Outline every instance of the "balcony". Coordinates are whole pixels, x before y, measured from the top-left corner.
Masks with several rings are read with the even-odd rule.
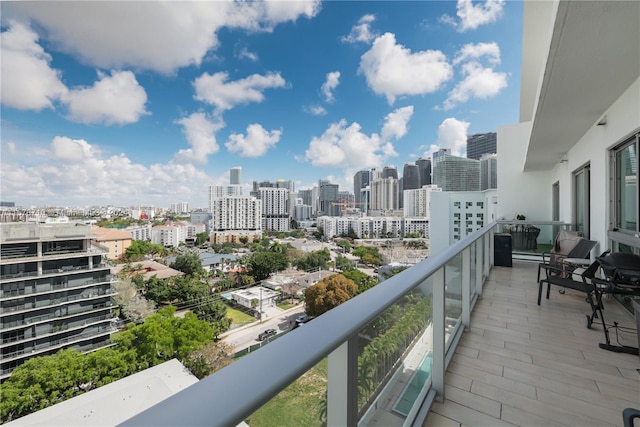
[[[515,261],[513,268],[493,267],[493,235],[497,225],[492,224],[458,242],[441,254],[437,254],[243,358],[229,366],[127,421],[122,425],[236,425],[247,418],[321,361],[328,357],[327,386],[316,389],[317,401],[323,401],[326,392],[327,425],[399,426],[404,425],[546,425],[555,424],[613,425],[621,423],[622,408],[636,406],[640,379],[636,370],[639,365],[638,356],[608,352],[597,347],[604,337],[600,325],[587,330],[585,316],[590,310],[583,296],[568,291],[562,296],[555,290],[549,300],[537,305],[537,263],[529,261]],[[633,319],[611,299],[605,302],[607,320],[631,327]],[[393,316],[403,321],[397,331],[387,325]],[[619,338],[634,346],[635,335],[628,333]],[[389,328],[382,335],[376,328]]]

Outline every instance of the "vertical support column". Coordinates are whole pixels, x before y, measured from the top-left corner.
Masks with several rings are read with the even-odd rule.
[[[462,316],[461,320],[465,330],[469,330],[470,323],[471,303],[470,274],[471,250],[468,246],[462,253],[462,293],[461,297],[462,309]]]
[[[357,364],[357,337],[352,337],[331,353],[328,357],[327,413],[327,425],[356,426],[358,419],[357,386],[357,377],[358,373]]]
[[[483,240],[479,239],[475,241],[476,256],[474,261],[476,266],[475,270],[476,274],[476,282],[475,280],[476,288],[476,294],[478,295],[478,299],[482,297],[483,283],[483,248],[482,241]]]
[[[42,262],[40,258],[43,256],[42,246],[42,242],[38,240],[37,245],[37,258],[38,256],[37,265],[37,273],[40,277],[43,273]]]
[[[436,401],[440,402],[444,401],[445,370],[445,267],[443,266],[432,275],[433,285],[432,309],[433,317],[433,345],[432,386],[436,393]]]
[[[488,278],[490,269],[491,262],[490,249],[490,241],[493,237],[493,233],[489,232],[483,236],[484,242],[484,257],[483,274],[485,278]]]

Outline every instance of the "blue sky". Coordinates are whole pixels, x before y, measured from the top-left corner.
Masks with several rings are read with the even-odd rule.
[[[166,208],[173,202],[188,201],[192,207],[206,207],[208,185],[228,183],[229,168],[241,165],[247,189],[253,180],[295,180],[297,188],[309,188],[320,179],[329,179],[352,191],[352,176],[357,170],[394,164],[401,172],[403,165],[442,147],[464,156],[466,134],[495,131],[500,125],[518,122],[522,6],[520,2],[459,0],[455,1],[375,1],[163,2],[2,2],[1,71],[1,199],[25,206],[153,205]]]

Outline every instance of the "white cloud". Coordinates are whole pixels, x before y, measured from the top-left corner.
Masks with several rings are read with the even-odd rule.
[[[353,43],[360,42],[369,43],[378,35],[371,32],[370,25],[375,19],[375,15],[368,14],[363,16],[359,19],[358,24],[353,26],[349,34],[341,38],[342,42],[349,43]]]
[[[441,108],[444,110],[449,110],[453,108],[458,104],[466,102],[472,98],[485,99],[495,96],[503,89],[507,86],[507,73],[493,71],[493,68],[483,66],[479,61],[486,60],[491,66],[500,64],[501,60],[500,55],[500,49],[496,42],[490,43],[479,43],[475,44],[471,43],[464,45],[456,54],[453,63],[460,67],[463,78],[449,93]]]
[[[394,111],[386,116],[381,134],[375,133],[368,135],[361,131],[361,126],[356,122],[349,125],[344,119],[337,123],[331,124],[320,137],[313,137],[305,154],[304,160],[311,162],[314,166],[327,167],[339,167],[347,169],[347,173],[364,168],[380,166],[390,157],[397,156],[392,141],[406,135],[406,125],[413,113],[413,106],[408,106]]]
[[[209,118],[204,112],[196,112],[175,122],[183,126],[183,132],[191,148],[179,150],[174,157],[175,163],[188,163],[193,162],[201,164],[206,164],[208,160],[208,156],[216,153],[219,149],[216,138],[216,134],[220,129],[224,128],[225,124],[220,117]]]
[[[242,48],[237,54],[237,57],[241,59],[247,59],[253,62],[259,61],[258,60],[258,55],[252,52],[251,52],[245,47],[246,48]]]
[[[458,0],[457,5],[457,16],[459,21],[448,15],[443,15],[440,19],[441,22],[448,24],[452,26],[461,32],[478,28],[479,26],[495,22],[502,16],[504,4],[504,0],[486,0],[484,4],[473,5],[471,0]]]
[[[327,114],[326,110],[323,106],[319,105],[313,105],[305,107],[304,106],[304,111],[309,113],[315,116],[322,116]]]
[[[51,153],[56,161],[65,162],[76,162],[78,163],[100,155],[100,153],[83,139],[72,139],[68,137],[56,136],[53,140],[50,147]]]
[[[103,69],[130,67],[153,70],[164,73],[171,73],[179,68],[191,65],[200,65],[208,52],[217,48],[219,44],[216,34],[223,27],[244,29],[252,31],[270,31],[279,23],[296,20],[300,16],[311,18],[320,11],[320,1],[282,2],[278,1],[234,2],[221,1],[203,2],[196,1],[190,2],[120,2],[87,2],[14,2],[2,5],[4,18],[19,17],[36,21],[48,39],[63,51],[78,57],[87,64]]]
[[[452,68],[442,51],[430,50],[413,53],[402,45],[397,44],[394,34],[386,33],[376,39],[369,51],[362,55],[360,63],[359,72],[364,73],[368,85],[376,94],[385,95],[389,104],[393,104],[397,96],[408,95],[421,95],[431,93],[437,90],[452,77]]]
[[[409,106],[400,108],[387,115],[381,133],[383,140],[398,139],[406,135],[408,129],[407,125],[413,114],[414,110],[413,106]]]
[[[488,62],[492,64],[500,64],[501,60],[500,48],[497,43],[493,42],[489,43],[479,43],[475,44],[471,43],[464,45],[457,53],[453,61],[454,65],[471,60],[477,60],[484,57],[488,57]]]
[[[438,138],[435,144],[431,144],[428,149],[424,152],[423,157],[432,157],[433,153],[441,149],[450,149],[453,156],[462,156],[466,155],[466,149],[467,133],[470,123],[452,118],[447,118],[438,126]]]
[[[110,76],[98,71],[98,81],[91,87],[71,89],[61,100],[67,105],[69,112],[69,119],[81,123],[90,124],[103,123],[107,125],[115,124],[120,125],[137,122],[142,115],[149,114],[146,110],[147,95],[144,88],[138,83],[134,74],[130,71],[118,71],[112,70]]]
[[[325,83],[320,87],[325,97],[326,102],[330,103],[335,101],[334,97],[333,92],[337,87],[339,85],[339,81],[341,74],[338,70],[333,72],[327,73]]]
[[[278,130],[266,131],[261,125],[256,123],[248,126],[246,137],[241,134],[231,134],[225,145],[230,152],[238,153],[243,157],[259,157],[264,155],[269,149],[274,147],[280,139],[282,131]]]
[[[82,139],[73,139],[66,136],[56,136],[47,148],[30,148],[29,164],[25,164],[12,156],[2,156],[2,196],[27,205],[83,205],[92,204],[128,206],[134,201],[166,206],[172,201],[181,200],[191,200],[194,206],[206,206],[206,188],[212,180],[208,175],[190,164],[177,164],[173,163],[145,165],[133,163],[125,154],[105,155],[101,148]]]
[[[263,91],[270,88],[278,88],[286,86],[286,82],[279,73],[270,73],[266,75],[254,74],[243,79],[227,82],[228,77],[228,73],[224,72],[219,72],[212,75],[205,73],[199,77],[194,81],[194,85],[196,92],[195,99],[215,106],[217,111],[221,111],[228,110],[239,104],[243,104],[253,102],[262,102],[264,99]]]
[[[13,20],[8,29],[2,33],[0,46],[1,66],[1,101],[3,105],[22,110],[41,110],[45,108],[54,108],[53,104],[58,98],[66,93],[67,89],[60,79],[60,72],[50,67],[51,58],[38,43],[38,35],[28,27]]]

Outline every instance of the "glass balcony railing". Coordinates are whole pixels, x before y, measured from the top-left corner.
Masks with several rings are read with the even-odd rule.
[[[509,221],[501,220],[497,222],[496,233],[510,234],[513,254],[513,259],[542,261],[542,253],[547,253],[551,251],[556,236],[560,230],[573,230],[573,225],[557,221],[541,221],[511,220]]]
[[[310,373],[325,377],[309,390],[318,405],[308,410],[318,412],[307,425],[385,425],[380,411],[389,411],[389,400],[394,413],[404,418],[404,425],[421,425],[436,395],[443,395],[445,371],[464,329],[470,325],[470,314],[493,264],[493,237],[497,229],[495,223],[472,233],[443,252],[434,255],[274,341],[125,422],[125,426],[150,425],[209,425],[214,419],[216,425],[237,425],[245,420],[259,417],[261,407],[273,399],[281,399],[288,386],[301,378],[308,382]],[[284,411],[279,411],[279,421],[285,425],[293,425]]]

